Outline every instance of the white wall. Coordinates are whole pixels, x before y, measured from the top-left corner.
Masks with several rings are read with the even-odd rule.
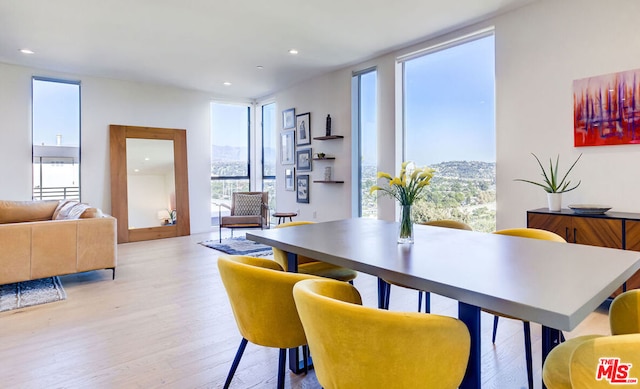
[[[192,233],[210,230],[210,105],[211,97],[204,93],[167,87],[77,75],[62,74],[0,63],[0,159],[0,199],[13,200],[26,200],[31,198],[31,77],[35,75],[81,81],[82,126],[81,133],[81,179],[82,201],[99,207],[110,213],[109,124],[116,124],[187,129],[191,229]]]
[[[546,192],[528,184],[512,181],[516,178],[539,179],[539,169],[530,152],[546,159],[561,154],[561,167],[566,168],[580,153],[584,154],[571,176],[582,183],[578,190],[564,194],[563,206],[573,203],[601,203],[613,206],[615,211],[640,212],[640,203],[636,199],[640,189],[640,145],[573,148],[572,80],[591,76],[640,68],[640,35],[637,28],[640,4],[637,0],[618,0],[611,2],[596,0],[540,0],[534,4],[403,50],[298,85],[277,95],[279,109],[295,107],[297,113],[311,111],[314,137],[324,128],[324,121],[317,121],[329,112],[336,115],[336,132],[345,135],[351,134],[349,112],[351,71],[378,66],[379,170],[397,171],[399,158],[397,127],[400,117],[396,113],[394,90],[400,86],[396,80],[395,57],[438,44],[486,27],[495,26],[496,50],[497,200],[498,228],[517,227],[526,225],[526,210],[546,206]],[[311,186],[311,203],[307,205],[296,204],[294,195],[278,185],[278,208],[288,210],[301,209],[301,220],[312,220],[311,210],[318,210],[318,220],[350,217],[351,210],[347,199],[352,183],[348,182],[341,187],[326,189],[320,183]],[[379,201],[381,219],[393,219],[392,202]],[[340,163],[348,156],[338,155],[336,175],[348,174],[348,167]],[[337,152],[348,153],[346,145]],[[321,172],[314,165],[314,175]],[[314,151],[320,146],[314,140]],[[280,166],[278,174],[283,174],[284,168]]]

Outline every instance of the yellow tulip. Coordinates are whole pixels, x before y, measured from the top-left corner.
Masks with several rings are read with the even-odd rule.
[[[370,192],[369,193],[371,194],[376,191],[379,190],[383,189],[382,188],[378,186],[373,186],[370,188]]]
[[[391,175],[387,173],[382,172],[378,172],[377,174],[377,178],[379,179],[382,178],[386,178],[390,180],[392,179]]]

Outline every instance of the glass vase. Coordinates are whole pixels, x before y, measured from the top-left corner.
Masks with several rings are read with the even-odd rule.
[[[401,205],[401,216],[399,229],[398,244],[410,244],[414,243],[413,221],[411,215],[411,205]]]

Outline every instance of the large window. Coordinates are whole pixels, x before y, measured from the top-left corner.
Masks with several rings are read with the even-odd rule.
[[[250,190],[250,145],[249,141],[250,127],[250,107],[246,105],[240,105],[216,103],[212,103],[211,122],[211,137],[212,141],[211,156],[211,167],[212,225],[218,225],[218,208],[217,204],[222,203],[229,204],[233,192]]]
[[[424,55],[407,59],[403,63],[404,91],[404,160],[410,160],[421,166],[435,167],[436,172],[425,201],[420,201],[413,207],[415,220],[454,219],[466,222],[476,230],[485,231],[495,231],[496,192],[495,187],[495,154],[496,150],[495,129],[494,87],[495,83],[494,35],[484,34]]]
[[[377,167],[377,85],[377,70],[369,70],[353,76],[354,91],[354,95],[357,99],[356,105],[357,113],[357,122],[359,145],[358,144],[359,180],[359,216],[367,218],[377,218],[377,209],[376,194],[370,194],[370,188],[376,183]]]
[[[65,199],[80,200],[80,82],[57,80],[34,77],[32,81],[32,129],[33,159],[33,199],[40,200]]]
[[[262,129],[262,181],[263,191],[269,192],[269,209],[275,209],[276,183],[277,148],[278,134],[276,127],[276,107],[275,103],[262,105],[261,115]]]

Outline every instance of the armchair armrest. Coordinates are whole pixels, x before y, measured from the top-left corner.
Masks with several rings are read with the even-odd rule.
[[[220,226],[222,226],[222,223],[221,210],[223,207],[231,211],[231,207],[226,204],[222,203],[217,203],[219,210],[218,214],[219,218],[218,217],[219,225]]]
[[[262,215],[265,219],[267,228],[270,228],[270,209],[267,203],[262,203]]]

